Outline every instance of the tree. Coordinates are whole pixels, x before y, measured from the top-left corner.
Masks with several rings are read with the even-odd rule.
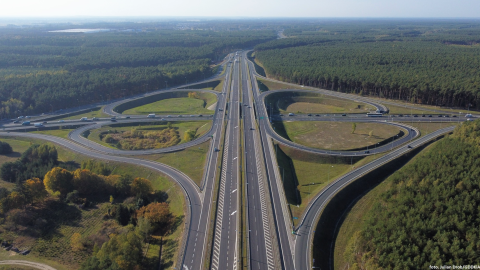
[[[350,133],[354,134],[356,129],[356,124],[354,121],[352,124],[352,132]]]
[[[0,140],[0,154],[9,154],[13,152],[12,148],[8,143],[4,142],[1,142]]]
[[[28,179],[24,184],[25,189],[25,193],[26,193],[28,198],[27,198],[31,203],[36,202],[42,201],[48,194],[45,188],[43,181],[38,178],[31,178],[33,179]]]
[[[44,184],[47,190],[54,193],[58,191],[64,197],[68,192],[72,191],[74,187],[73,182],[73,174],[66,170],[59,167],[55,167],[45,175]]]
[[[149,235],[150,235],[152,228],[151,224],[149,220],[143,217],[139,217],[137,220],[137,224],[135,230],[138,235],[143,239],[146,240]]]
[[[196,131],[190,130],[186,130],[184,134],[184,141],[187,142],[188,142],[194,139],[196,134]]]
[[[114,198],[111,194],[109,200],[109,201],[112,205],[114,201]]]
[[[103,193],[105,188],[105,182],[103,177],[94,173],[89,170],[85,169],[76,169],[73,174],[73,183],[74,187],[80,194],[87,195],[101,193]]]
[[[83,249],[84,247],[81,234],[79,233],[74,233],[70,239],[70,244],[73,251],[79,251]]]
[[[143,217],[147,219],[150,223],[158,228],[163,227],[170,225],[171,219],[171,213],[169,209],[169,205],[165,202],[159,203],[155,202],[141,208],[137,212],[137,217]]]
[[[134,179],[131,185],[131,191],[133,195],[140,197],[144,197],[149,194],[153,193],[153,187],[150,181],[150,180],[143,178],[139,178],[139,177]]]
[[[79,192],[76,190],[72,190],[74,191],[70,192],[66,195],[66,199],[64,199],[68,202],[72,203],[76,203],[79,198]]]

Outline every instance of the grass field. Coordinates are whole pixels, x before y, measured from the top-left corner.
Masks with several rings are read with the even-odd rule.
[[[100,230],[106,221],[104,220],[103,216],[109,203],[99,203],[97,207],[86,210],[77,210],[79,215],[75,222],[62,221],[60,217],[55,227],[55,232],[50,233],[45,236],[37,239],[27,236],[21,236],[15,235],[15,232],[4,231],[0,232],[0,238],[4,239],[13,238],[21,246],[23,242],[24,247],[32,247],[32,253],[27,256],[23,256],[19,255],[11,256],[12,252],[0,251],[0,259],[21,259],[41,262],[52,266],[59,270],[76,269],[83,260],[90,255],[83,251],[73,252],[70,247],[70,237],[76,232],[80,233],[84,238],[94,234]],[[165,269],[171,269],[177,253],[183,230],[184,204],[183,193],[178,185],[159,172],[142,167],[116,162],[106,162],[112,170],[112,174],[129,174],[135,177],[143,177],[151,180],[154,188],[166,192],[171,211],[177,218],[177,225],[172,233],[164,237],[164,245],[165,257],[163,257],[164,262],[168,267]],[[55,145],[58,151],[59,161],[72,164],[73,165],[79,167],[81,162],[91,158],[79,154],[57,145]],[[32,143],[44,143],[42,140],[18,138],[0,138],[1,140],[9,143],[18,155],[27,149]],[[6,182],[0,180],[0,186],[4,186]],[[105,202],[110,196],[106,194]],[[151,257],[155,255],[149,252]],[[52,145],[52,143],[45,143]]]
[[[123,127],[107,126],[103,126],[102,128],[98,129],[91,130],[87,138],[97,143],[110,148],[116,149],[115,145],[106,143],[100,139],[100,134],[109,130],[116,130],[120,132],[124,131],[128,131],[136,127],[139,130],[161,130],[167,128],[167,122],[165,121],[160,124],[150,125],[145,125],[137,124],[130,126]],[[210,130],[212,123],[211,121],[192,121],[190,122],[172,122],[172,128],[175,128],[179,132],[181,140],[180,144],[186,142],[182,139],[184,139],[184,135],[185,131],[190,130],[197,130],[197,137],[201,136]]]
[[[277,156],[277,160],[280,167],[279,169],[282,176],[286,198],[292,217],[299,218],[293,220],[295,225],[300,221],[300,218],[309,202],[317,194],[330,183],[342,175],[383,155],[377,155],[354,159],[333,157],[327,157],[303,152],[286,146],[276,145]]]
[[[428,109],[439,110],[449,112],[453,114],[458,114],[459,112],[466,113],[470,112],[466,109],[458,109],[460,108],[453,109],[446,107],[428,105],[418,104],[409,103],[401,100],[397,100],[387,99],[375,97],[367,96],[369,98],[375,100],[380,103],[382,103],[382,101],[386,101],[394,103],[400,106],[398,106],[387,104],[383,104],[388,107],[391,111],[393,108],[394,112],[390,111],[390,114],[410,114],[410,109],[402,107],[401,105],[405,105],[414,106],[418,109],[416,113],[414,108],[413,114],[419,114],[424,111],[421,109]],[[434,112],[429,111],[425,111],[425,114],[431,114]],[[474,113],[472,110],[470,113]]]
[[[373,147],[378,143],[386,140],[398,134],[400,129],[390,125],[378,123],[356,123],[356,131],[352,135],[352,123],[346,122],[294,121],[296,122],[273,122],[273,127],[279,135],[289,140],[299,144],[314,148],[332,150],[346,150],[364,148],[368,146]],[[373,131],[373,135],[369,136],[370,131]]]
[[[204,168],[206,164],[207,154],[210,144],[209,140],[201,144],[177,152],[149,155],[138,156],[138,158],[151,160],[166,164],[178,169],[187,175],[198,185],[200,185],[204,172]]]
[[[334,268],[339,270],[348,269],[348,267],[343,255],[347,245],[348,241],[353,235],[357,231],[361,228],[364,221],[363,217],[373,206],[376,201],[390,186],[389,178],[378,185],[363,196],[353,205],[339,229],[337,237],[335,241],[334,256]],[[425,154],[435,143],[432,144],[424,149],[416,156],[409,161],[409,163],[414,161],[418,157]]]
[[[212,110],[208,110],[208,107],[216,102],[217,102],[216,95],[209,93],[202,93],[201,96],[205,98],[206,102],[202,99],[184,97],[178,98],[172,98],[160,100],[152,103],[130,109],[123,112],[123,114],[138,115],[144,115],[152,113],[163,114],[170,114],[174,115],[183,114],[212,114],[215,112]]]

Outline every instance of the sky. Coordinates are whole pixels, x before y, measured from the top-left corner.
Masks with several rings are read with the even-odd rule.
[[[240,0],[92,0],[0,0],[0,17],[129,17],[176,17],[180,16],[191,17],[324,17],[356,17],[403,18],[480,18],[480,0]]]

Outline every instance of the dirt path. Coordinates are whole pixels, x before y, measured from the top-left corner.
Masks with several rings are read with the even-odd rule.
[[[47,265],[39,263],[21,260],[3,260],[5,261],[0,261],[0,265],[18,265],[27,266],[43,270],[56,270],[56,269]]]

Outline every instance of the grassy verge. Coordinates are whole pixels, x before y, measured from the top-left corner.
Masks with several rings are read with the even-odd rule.
[[[293,122],[273,122],[272,126],[279,135],[289,140],[309,147],[321,149],[336,150],[345,150],[366,148],[368,146],[373,147],[377,144],[388,140],[399,133],[399,128],[391,125],[376,123],[356,123],[355,133],[352,133],[353,128],[353,124],[348,122],[341,122],[299,121]],[[370,136],[370,131],[373,134]]]
[[[0,259],[21,259],[45,263],[60,270],[67,269],[77,269],[81,263],[90,255],[85,251],[74,252],[70,247],[70,238],[73,234],[78,232],[85,238],[92,236],[101,230],[106,222],[104,215],[109,203],[99,203],[96,207],[86,210],[77,210],[78,216],[74,223],[58,219],[54,231],[40,237],[36,237],[25,235],[20,236],[10,231],[0,231],[1,239],[13,238],[18,243],[23,243],[24,247],[29,247],[33,250],[28,256],[14,255],[5,251],[0,251]],[[168,196],[167,201],[170,205],[170,210],[177,219],[177,224],[172,233],[164,237],[164,255],[165,265],[172,266],[177,253],[183,230],[184,207],[185,203],[180,187],[174,182],[159,172],[146,168],[123,163],[106,161],[112,170],[112,174],[125,174],[150,179],[155,189],[164,191]],[[90,158],[49,142],[45,142],[41,140],[24,138],[0,138],[1,140],[9,143],[18,156],[34,143],[54,145],[57,149],[60,166],[67,163],[74,167],[80,167],[81,162]],[[0,186],[8,184],[0,179]],[[106,194],[105,202],[109,195]]]
[[[269,91],[273,90],[290,89],[305,89],[300,86],[294,86],[278,82],[275,82],[267,80],[257,78],[257,83],[259,87],[260,91]]]
[[[197,98],[182,97],[161,99],[161,100],[151,103],[136,107],[123,111],[123,114],[138,115],[146,115],[151,113],[164,114],[212,114],[215,112],[213,110],[209,110],[208,107],[218,101],[215,95],[211,93],[200,93]]]
[[[288,147],[277,144],[275,145],[277,160],[284,187],[286,197],[292,217],[297,219],[293,219],[296,226],[306,207],[315,196],[330,183],[342,175],[350,171],[354,168],[361,166],[381,156],[382,155],[371,156],[363,158],[346,158],[322,156],[304,152]]]
[[[209,148],[210,142],[208,141],[203,143],[177,152],[138,156],[137,158],[146,159],[155,161],[166,164],[175,168],[181,171],[190,177],[196,184],[200,186],[201,181],[204,174],[204,169],[206,165],[207,155]]]
[[[34,131],[31,133],[36,133],[40,134],[51,135],[59,137],[68,139],[68,134],[74,129],[57,129],[55,130],[42,130]]]
[[[218,80],[192,85],[187,88],[192,89],[199,89],[212,90],[221,92],[223,88],[224,79],[221,79],[219,80]],[[222,72],[222,75],[225,71],[225,68]],[[181,89],[183,89],[182,87]]]
[[[108,130],[116,130],[119,132],[128,131],[134,128],[141,131],[150,130],[160,130],[164,129],[168,127],[168,123],[166,122],[160,122],[156,124],[150,124],[145,125],[139,124],[133,124],[130,126],[126,126],[116,127],[115,125],[107,126],[103,126],[102,128],[91,130],[87,138],[103,146],[115,149],[117,148],[114,144],[110,144],[105,142],[100,139],[100,135],[105,132],[108,132]],[[196,137],[200,137],[201,136],[210,130],[212,123],[211,121],[192,121],[190,122],[172,122],[172,128],[176,129],[179,133],[181,140],[179,144],[184,143],[184,135],[187,130],[197,130]]]
[[[349,210],[338,231],[338,235],[335,241],[334,258],[334,269],[346,269],[348,267],[343,255],[345,251],[348,241],[359,228],[361,228],[364,221],[363,217],[369,211],[380,196],[390,187],[391,183],[388,178],[369,191],[355,202]],[[433,144],[424,149],[407,163],[413,162],[416,158],[425,154],[433,145]]]

